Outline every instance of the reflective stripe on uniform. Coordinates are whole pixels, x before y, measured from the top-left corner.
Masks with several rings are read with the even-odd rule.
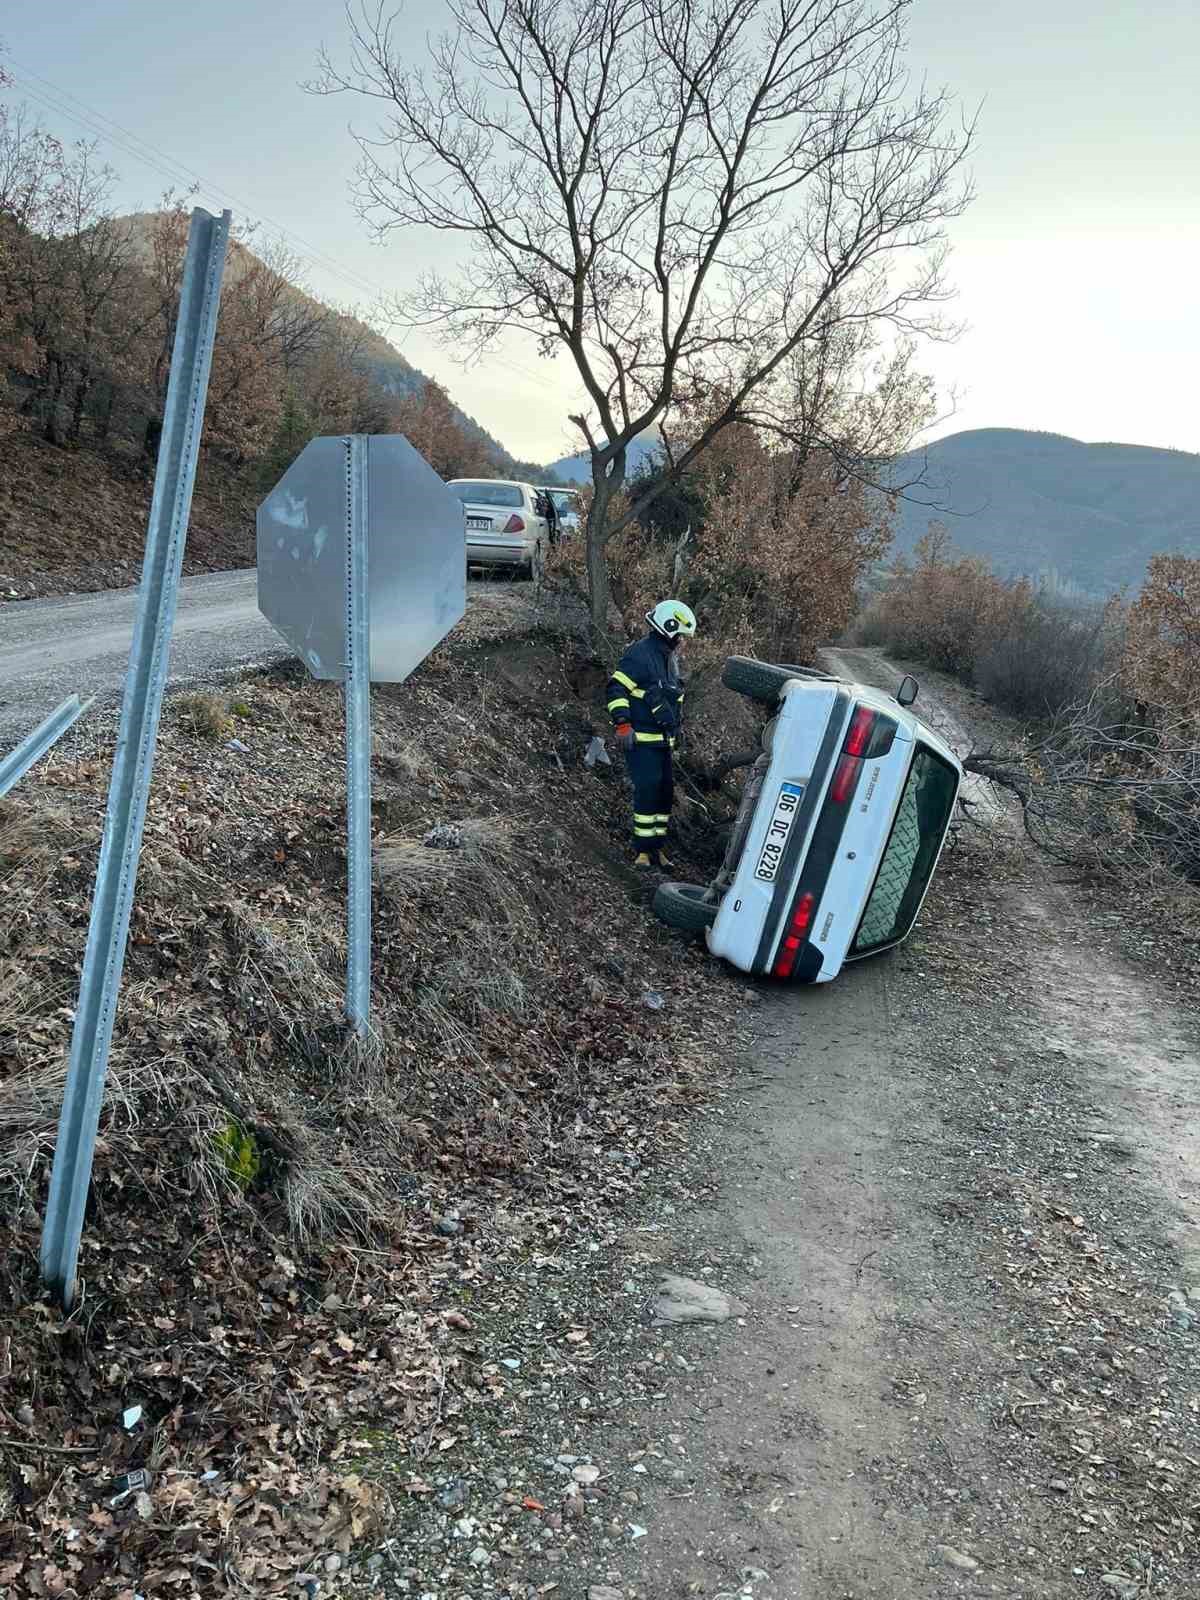
[[[635,825],[653,825],[661,821],[668,820],[657,814],[641,814],[634,812],[633,817]]]
[[[639,731],[635,733],[635,740],[639,743],[661,743],[665,742],[665,736],[661,733],[647,733]]]
[[[635,680],[629,676],[618,670],[613,672],[612,676],[610,681],[615,681],[630,691],[635,692],[640,692],[637,684]]]
[[[610,713],[617,709],[623,708],[627,710],[631,708],[628,698],[620,697],[612,700],[607,703],[607,709]]]
[[[659,836],[657,830],[653,828],[640,828],[634,827],[633,832],[635,838],[653,839]]]

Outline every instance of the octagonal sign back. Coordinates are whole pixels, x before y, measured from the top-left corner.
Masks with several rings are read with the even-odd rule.
[[[464,615],[466,562],[463,507],[458,499],[407,440],[395,434],[367,438],[367,534],[371,680],[402,682]],[[347,552],[351,511],[350,440],[345,437],[321,437],[311,441],[257,509],[258,602],[260,611],[286,639],[316,678],[345,680]]]

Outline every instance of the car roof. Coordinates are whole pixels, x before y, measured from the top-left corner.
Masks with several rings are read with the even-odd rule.
[[[467,483],[478,484],[486,483],[528,489],[534,487],[529,483],[522,480],[515,480],[495,478],[471,477],[460,477],[445,481],[447,485],[454,484],[463,484]]]

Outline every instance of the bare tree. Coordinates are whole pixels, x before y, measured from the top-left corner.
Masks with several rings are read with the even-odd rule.
[[[630,442],[660,423],[675,397],[723,391],[725,402],[675,465],[681,471],[728,423],[748,419],[752,403],[810,341],[840,327],[889,323],[900,330],[940,331],[933,305],[943,299],[944,222],[964,209],[970,193],[958,175],[971,141],[972,127],[949,128],[950,96],[921,89],[910,101],[901,60],[908,0],[874,6],[860,0],[475,0],[447,0],[453,30],[428,45],[428,60],[412,60],[411,38],[383,8],[351,15],[351,64],[343,72],[324,53],[315,90],[355,92],[379,103],[384,116],[377,137],[359,136],[358,201],[381,235],[405,226],[435,229],[462,241],[464,259],[453,276],[430,272],[396,308],[404,320],[438,327],[447,340],[479,352],[513,330],[534,337],[543,355],[567,352],[586,396],[586,408],[573,418],[590,451],[594,495],[588,529],[588,574],[594,627],[605,634],[609,590],[606,545],[639,508],[620,499]]]

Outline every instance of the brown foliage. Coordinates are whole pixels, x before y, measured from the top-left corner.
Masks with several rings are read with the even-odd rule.
[[[996,641],[1011,631],[1033,602],[1033,589],[1027,582],[1007,583],[993,575],[984,561],[954,553],[945,527],[936,523],[916,547],[914,562],[898,558],[892,569],[892,582],[861,623],[859,633],[865,641],[882,643],[897,654],[970,680],[977,661]]]
[[[1130,690],[1140,700],[1157,703],[1200,719],[1200,559],[1163,554],[1151,558],[1144,587],[1129,612],[1122,669]]]
[[[7,371],[12,404],[0,404],[0,431],[35,428],[49,444],[129,451],[145,466],[155,457],[161,432],[190,223],[191,199],[168,191],[151,219],[117,220],[107,208],[114,174],[96,162],[94,146],[82,142],[68,148],[27,115],[0,104],[0,372]],[[299,288],[300,261],[282,245],[247,248],[254,229],[242,229],[229,245],[205,412],[204,449],[235,470],[252,463],[273,479],[315,434],[374,433],[394,430],[401,415],[418,448],[444,472],[492,470],[489,453],[459,425],[444,389],[430,384],[421,396],[398,404],[373,376],[367,358],[368,329],[355,318],[320,305]]]
[[[471,438],[456,417],[447,391],[434,380],[428,379],[419,393],[406,396],[396,406],[394,428],[406,438],[444,479],[488,475],[496,471],[496,464],[486,446],[480,441]]]
[[[702,453],[689,482],[699,514],[679,537],[629,520],[610,544],[615,591],[626,632],[639,631],[645,611],[667,594],[685,600],[698,615],[698,636],[687,652],[692,669],[715,669],[732,652],[779,660],[808,662],[819,644],[840,634],[853,613],[856,590],[865,570],[882,556],[892,536],[886,519],[871,511],[864,486],[847,477],[831,454],[814,449],[801,464],[793,452],[773,451],[758,430],[745,423],[728,426]],[[582,580],[582,542],[570,541],[555,556],[551,570],[572,572]]]

